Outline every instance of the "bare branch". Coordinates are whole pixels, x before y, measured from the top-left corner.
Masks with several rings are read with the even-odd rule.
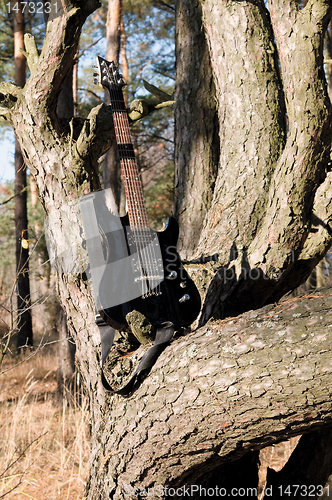
[[[302,12],[304,16],[305,15],[310,14],[310,20],[316,22],[316,23],[327,22],[330,17],[331,19],[332,11],[332,6],[330,1],[326,0],[308,0],[308,1]]]
[[[76,60],[80,60],[78,59],[83,56],[86,51],[87,51],[98,43],[100,43],[98,42],[104,38],[105,37],[101,37],[98,39],[83,50],[77,55]]]
[[[9,110],[13,108],[18,100],[22,95],[22,88],[10,82],[0,82],[0,114],[8,116]]]
[[[77,90],[90,94],[99,102],[102,102],[102,100],[99,95],[94,92],[90,89],[80,87],[79,86]]]
[[[39,56],[37,47],[34,38],[31,34],[27,33],[24,36],[24,42],[26,51],[21,51],[26,57],[28,66],[29,68],[31,73],[32,73],[37,69],[38,65]]]
[[[48,431],[47,431],[36,438],[26,446],[26,447],[19,455],[14,461],[12,461],[0,475],[0,479],[2,480],[6,479],[6,475],[9,470],[22,458],[25,457],[26,453],[33,444],[48,433]],[[14,491],[21,484],[22,480],[22,478],[26,472],[31,466],[30,464],[20,475],[21,475],[21,477],[18,483],[8,491],[0,496],[0,499],[5,497],[10,493]]]
[[[96,162],[110,147],[114,139],[114,133],[112,113],[110,106],[102,104],[92,109],[83,127],[76,143],[73,147],[73,154],[77,160],[84,160],[89,156]]]
[[[0,206],[4,205],[8,203],[14,199],[15,197],[19,196],[26,191],[27,191],[28,187],[27,186],[23,188],[19,193],[15,194],[9,198],[2,202],[0,202]]]

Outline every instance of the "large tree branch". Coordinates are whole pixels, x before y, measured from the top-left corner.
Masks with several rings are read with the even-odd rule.
[[[104,441],[95,440],[93,456],[102,451],[104,458],[92,466],[91,483],[98,481],[98,470],[101,462],[108,470],[109,484],[105,485],[105,492],[112,493],[114,500],[122,498],[124,485],[148,488],[158,484],[176,486],[185,484],[189,469],[199,485],[208,474],[227,461],[238,459],[250,450],[255,450],[332,422],[332,366],[330,352],[332,316],[332,288],[323,293],[313,293],[301,298],[288,299],[277,306],[269,306],[257,312],[249,312],[240,317],[210,324],[184,338],[173,342],[159,359],[148,377],[129,399],[113,396],[112,409],[107,418],[108,431],[107,437],[102,433],[105,423],[100,421],[95,430],[97,437],[101,432]]]
[[[68,2],[63,14],[48,22],[43,47],[38,61],[38,65],[32,65],[32,72],[25,86],[27,102],[30,103],[37,99],[44,110],[51,111],[51,115],[54,114],[57,101],[57,97],[61,89],[63,83],[73,63],[78,46],[81,29],[88,15],[100,6],[99,0],[91,0],[84,2],[77,0],[73,0],[72,3]],[[35,59],[36,54],[32,54],[26,47],[28,53]],[[58,36],[53,36],[55,32]]]
[[[194,255],[196,258],[204,252],[211,254],[218,252],[221,263],[226,264],[234,242],[248,246],[252,240],[264,216],[269,182],[283,148],[286,126],[284,116],[284,100],[278,67],[277,56],[269,14],[263,1],[253,2],[233,2],[208,0],[201,2],[205,33],[208,42],[218,104],[220,152],[218,176],[214,185],[213,198],[209,195],[209,205],[203,230]],[[190,177],[184,188],[191,197],[192,184],[196,182],[200,189],[202,176],[193,161],[189,168],[195,173],[195,177]],[[195,100],[194,110],[197,106],[201,116],[205,115],[204,101],[200,95],[201,89],[196,93],[192,92]],[[188,226],[195,223],[188,218],[193,212],[185,213],[179,221],[185,220]],[[189,199],[180,201],[182,210],[186,210],[193,202]],[[190,249],[192,244],[190,240],[191,229],[187,229],[188,239],[185,243]],[[196,157],[201,163],[201,151],[196,150]],[[193,218],[202,215],[197,210]],[[187,145],[183,143],[182,147],[185,153]],[[188,52],[187,57],[197,58]],[[221,241],[220,234],[226,234]],[[182,131],[181,136],[186,137]]]

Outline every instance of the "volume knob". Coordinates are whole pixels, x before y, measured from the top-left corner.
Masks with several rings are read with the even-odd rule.
[[[172,270],[167,277],[167,279],[176,279],[177,277],[177,272],[173,270]]]
[[[179,300],[180,303],[186,302],[186,301],[190,300],[190,296],[187,294],[183,295]]]

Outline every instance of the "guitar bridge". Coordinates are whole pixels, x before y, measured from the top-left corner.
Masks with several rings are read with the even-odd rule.
[[[159,280],[163,280],[163,276],[157,275],[153,276],[144,276],[136,277],[134,280],[134,282],[145,281]]]
[[[162,291],[158,290],[152,290],[148,292],[143,295],[142,294],[142,299],[144,299],[148,298],[152,296],[158,296],[162,295]]]

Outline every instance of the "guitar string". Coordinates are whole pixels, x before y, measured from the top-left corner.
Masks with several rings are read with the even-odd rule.
[[[127,187],[129,211],[129,216],[136,245],[138,258],[142,271],[145,270],[147,281],[144,280],[145,276],[141,275],[141,295],[144,297],[151,295],[149,279],[150,272],[149,265],[154,256],[148,255],[146,238],[147,228],[147,218],[142,206],[142,200],[138,198],[140,191],[138,184],[138,172],[136,160],[129,157],[129,150],[121,149],[122,152],[121,159],[123,170],[125,186]],[[116,110],[115,119],[117,123],[117,131],[120,144],[132,144],[132,139],[130,133],[128,118],[124,111],[121,108]],[[116,99],[122,105],[124,100]],[[136,172],[133,171],[136,166]]]
[[[134,189],[134,193],[136,201],[133,207],[134,212],[139,212],[139,222],[137,231],[144,260],[144,266],[146,270],[149,290],[148,295],[158,293],[158,290],[153,292],[157,285],[157,275],[156,262],[157,262],[152,234],[152,230],[150,229],[144,202],[141,182],[139,176],[138,168],[136,158],[131,158],[126,160]],[[128,142],[132,140],[127,116],[123,115],[127,125],[128,137],[130,133],[130,138],[128,138]]]
[[[124,143],[124,139],[121,126],[119,113],[118,98],[116,91],[113,87],[112,82],[110,85],[109,91],[111,99],[112,111],[117,145]],[[123,179],[125,185],[126,191],[129,195],[130,184],[127,181],[129,177],[125,163],[122,159],[120,154],[120,162],[122,171]],[[140,283],[141,287],[141,296],[144,292],[144,282]],[[129,225],[130,223],[130,211],[129,213]],[[109,74],[110,83],[112,80]]]
[[[141,274],[143,269],[142,254],[141,249],[136,227],[138,224],[137,215],[133,209],[131,200],[133,199],[134,195],[133,189],[130,177],[131,176],[125,156],[125,153],[121,147],[120,165],[121,164],[123,179],[125,186],[125,191],[127,194],[128,212],[130,229],[133,231],[133,235],[137,249],[138,264],[141,269]],[[118,140],[119,144],[125,144],[127,141],[124,132],[124,126],[125,124],[120,110],[117,110],[115,114],[115,121],[117,124],[117,128]],[[144,296],[145,292],[145,285],[143,279],[140,283],[141,295]]]
[[[152,230],[150,229],[143,197],[141,181],[140,180],[136,158],[134,157],[126,160],[134,188],[136,190],[134,193],[138,199],[133,208],[135,214],[138,208],[140,210],[139,221],[138,228],[139,238],[143,245],[143,253],[145,260],[145,267],[147,271],[148,284],[149,288],[149,295],[156,294],[160,294],[160,287],[158,281],[158,274],[157,261],[152,234]],[[126,132],[126,143],[133,143],[127,114],[125,111],[122,115],[125,125],[124,129]],[[158,290],[153,291],[156,287]]]
[[[137,165],[136,158],[130,158],[129,151],[124,150],[121,159],[124,181],[129,197],[128,204],[131,205],[129,213],[131,221],[134,227],[135,242],[139,246],[141,254],[145,256],[144,268],[149,272],[147,277],[148,281],[147,285],[149,288],[148,296],[154,293],[161,294],[160,284],[158,281],[158,262],[155,253],[154,244],[151,240],[151,230],[149,227],[139,175]],[[114,91],[112,96],[114,104],[113,109],[114,123],[120,144],[133,144],[132,139],[127,112],[116,106],[117,101],[123,105],[124,101],[122,95],[122,91],[120,90],[122,99],[118,99]],[[142,282],[142,294],[143,296],[143,289],[144,285]],[[151,287],[149,280],[153,282]],[[156,287],[157,291],[153,292]],[[135,204],[132,203],[135,199]]]
[[[154,277],[156,273],[154,272],[153,265],[156,260],[150,247],[150,231],[142,193],[142,187],[140,182],[136,158],[129,158],[129,151],[127,154],[128,158],[124,158],[124,164],[130,179],[129,187],[132,187],[133,195],[130,201],[131,207],[131,213],[134,219],[136,239],[142,256],[144,260],[144,268],[147,274],[147,285],[149,288],[148,295],[151,295],[154,287],[150,285],[150,281],[155,279]],[[132,144],[132,139],[127,112],[120,112],[120,121],[122,125],[121,129],[123,132],[123,141],[127,144]]]
[[[128,193],[128,208],[130,223],[136,246],[139,263],[141,270],[141,284],[142,296],[146,296],[146,289],[148,284],[144,280],[144,271],[146,267],[144,260],[144,256],[143,247],[144,243],[140,235],[140,227],[141,223],[139,214],[135,208],[134,204],[135,196],[135,187],[133,184],[132,171],[129,158],[125,157],[130,153],[123,149],[121,161],[125,177],[125,185],[127,188],[126,192]],[[121,144],[129,144],[130,142],[128,136],[125,117],[123,111],[121,111],[116,115],[119,120],[121,139]]]

